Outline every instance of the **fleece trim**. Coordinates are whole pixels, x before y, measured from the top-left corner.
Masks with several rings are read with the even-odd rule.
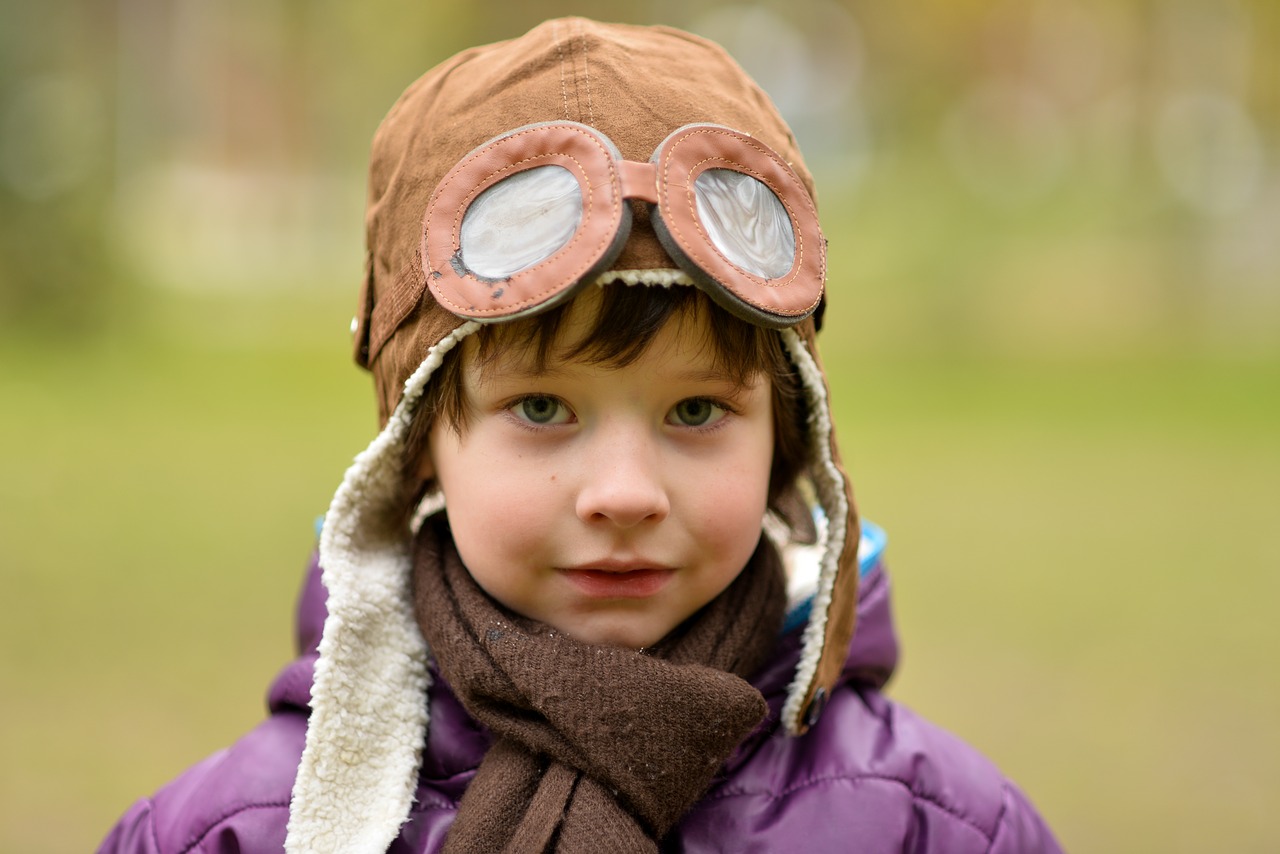
[[[348,469],[326,515],[319,547],[329,609],[319,647],[305,747],[293,789],[286,847],[291,854],[381,854],[393,842],[411,807],[427,726],[427,648],[416,623],[409,594],[412,563],[403,521],[404,489],[398,466],[414,407],[447,352],[479,326],[467,322],[433,347],[417,371],[406,382],[404,395],[385,428]]]
[[[667,287],[676,286],[696,286],[693,280],[685,271],[674,269],[626,269],[607,271],[599,276],[595,282],[599,285],[605,285],[616,281],[628,285],[642,285]]]
[[[808,404],[810,437],[815,456],[810,466],[810,473],[820,506],[826,515],[827,523],[819,533],[820,554],[818,583],[812,602],[809,621],[802,636],[801,656],[782,711],[782,722],[790,733],[797,735],[803,732],[804,701],[813,682],[823,647],[834,585],[839,568],[839,560],[847,534],[849,507],[844,478],[834,459],[832,437],[832,422],[823,375],[800,335],[793,329],[781,330],[783,342],[800,376]]]

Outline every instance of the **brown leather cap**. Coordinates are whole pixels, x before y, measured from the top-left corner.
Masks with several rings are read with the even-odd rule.
[[[607,134],[626,159],[647,162],[655,147],[676,128],[695,122],[722,124],[759,138],[789,163],[813,196],[813,183],[790,131],[767,96],[719,45],[671,28],[603,24],[580,18],[549,20],[518,39],[465,50],[430,71],[404,91],[379,128],[372,145],[366,218],[367,274],[357,319],[356,360],[374,372],[383,423],[398,400],[403,383],[431,346],[459,323],[427,298],[419,254],[422,220],[430,195],[447,171],[479,144],[522,125],[564,119],[585,123]],[[615,269],[673,268],[641,211]]]

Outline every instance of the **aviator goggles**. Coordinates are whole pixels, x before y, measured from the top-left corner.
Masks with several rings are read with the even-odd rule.
[[[440,305],[455,315],[485,323],[510,320],[545,310],[571,297],[582,284],[611,267],[621,252],[631,230],[632,210],[627,199],[651,204],[651,222],[662,247],[694,283],[731,314],[768,328],[792,327],[819,308],[825,279],[825,246],[812,199],[797,175],[777,153],[747,134],[717,125],[693,124],[679,128],[660,143],[647,163],[624,160],[617,148],[600,130],[567,121],[527,125],[483,143],[446,174],[432,195],[424,216],[421,255],[428,285]]]

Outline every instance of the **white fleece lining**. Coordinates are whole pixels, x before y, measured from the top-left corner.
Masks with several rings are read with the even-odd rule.
[[[804,712],[803,701],[813,681],[822,651],[834,585],[845,540],[849,509],[844,480],[834,460],[832,452],[832,420],[822,374],[798,333],[792,328],[781,332],[783,342],[800,375],[808,406],[810,435],[815,454],[811,472],[819,504],[826,514],[828,523],[820,534],[820,571],[809,619],[802,636],[801,655],[782,710],[782,720],[789,733],[798,734],[802,731],[801,716]]]
[[[326,515],[320,542],[320,559],[329,605],[316,667],[305,747],[293,790],[285,850],[295,854],[385,852],[410,814],[427,727],[427,648],[414,618],[410,588],[412,561],[403,525],[400,459],[411,416],[428,381],[450,349],[480,326],[468,321],[434,346],[406,384],[403,396],[384,429],[349,467]]]
[[[682,270],[671,268],[655,268],[653,269],[637,269],[611,270],[601,274],[597,278],[594,283],[601,286],[614,282],[620,282],[627,285],[643,285],[667,287],[676,286],[695,286],[694,280]]]

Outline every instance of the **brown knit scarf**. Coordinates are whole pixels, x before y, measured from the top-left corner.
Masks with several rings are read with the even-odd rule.
[[[717,769],[767,712],[762,695],[744,680],[764,663],[777,637],[786,601],[781,566],[776,550],[763,539],[746,568],[725,591],[648,652],[580,643],[538,622],[514,615],[483,593],[462,564],[443,515],[426,521],[415,542],[414,593],[416,618],[444,677],[468,711],[496,737],[464,796],[444,848],[445,852],[558,852],[657,852],[657,843],[705,791]]]

